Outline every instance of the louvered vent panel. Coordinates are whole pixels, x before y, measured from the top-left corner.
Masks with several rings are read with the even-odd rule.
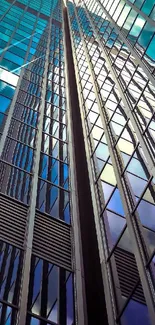
[[[47,215],[40,213],[36,213],[33,241],[33,253],[38,256],[49,261],[49,262],[54,263],[60,266],[70,270],[72,269],[71,258],[71,245],[70,226],[61,221],[47,216]]]
[[[115,256],[118,273],[122,294],[127,297],[129,296],[131,292],[139,277],[139,275],[135,258],[133,254],[119,248],[118,247],[115,251]],[[145,304],[145,300],[141,283],[140,283],[137,288],[132,298],[140,302]]]
[[[11,198],[7,197],[4,195],[0,194],[0,240],[3,240],[18,247],[22,248],[24,243],[25,232],[26,228],[27,208],[25,205]]]

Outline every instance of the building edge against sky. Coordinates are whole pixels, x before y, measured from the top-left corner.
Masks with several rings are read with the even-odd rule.
[[[0,146],[0,242],[1,248],[0,271],[0,325],[50,325],[97,324],[146,325],[155,323],[154,259],[155,249],[155,120],[154,106],[155,82],[155,6],[153,0],[116,0],[66,1],[65,7],[61,0],[50,1],[40,0],[7,1],[3,0],[0,6]]]

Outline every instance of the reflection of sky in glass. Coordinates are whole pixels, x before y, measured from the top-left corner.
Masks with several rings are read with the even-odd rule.
[[[149,318],[147,306],[136,301],[132,300],[130,300],[124,312],[122,317],[121,318],[121,324],[124,325],[151,325]]]
[[[138,214],[139,212],[141,222],[146,226],[154,230],[155,230],[155,205],[154,205],[143,200],[142,200],[139,205],[138,208]]]
[[[155,60],[154,52],[155,38],[149,43],[154,32],[154,28],[150,24],[146,24],[143,30],[142,29],[145,23],[145,19],[140,15],[137,16],[136,10],[130,10],[131,7],[127,4],[125,6],[125,0],[114,0],[115,5],[111,7],[115,6],[116,11],[112,10],[112,8],[109,12],[108,4],[105,7],[106,9],[117,23],[118,26],[123,28],[125,31],[129,31],[133,23],[133,26],[127,38],[134,44],[137,38],[139,37],[138,42],[145,50],[148,45],[146,53],[151,59]],[[103,15],[104,23],[100,29],[101,34],[102,32],[104,40],[108,40],[106,44],[107,46],[112,47],[112,46],[117,38],[117,33],[114,29],[111,32],[109,28],[110,35],[109,40],[107,35],[108,28],[106,29],[109,22]],[[142,8],[143,13],[150,12],[152,7],[154,3],[154,0],[148,0]],[[78,8],[78,12],[82,15],[85,10],[81,7],[82,8]],[[92,36],[91,27],[86,32],[88,36]],[[97,21],[99,17],[93,12],[93,18]],[[84,30],[86,30],[86,26],[83,21],[84,18],[82,18],[82,22]],[[78,29],[76,22],[74,25],[74,29]],[[119,47],[119,44],[116,40],[116,43]],[[122,47],[126,47],[125,43]],[[110,1],[109,6],[112,6]],[[105,31],[106,30],[105,34],[103,34]],[[119,14],[120,16],[118,20]],[[123,27],[124,21],[125,23]],[[104,6],[104,1],[103,4]]]
[[[111,199],[110,200],[109,205],[108,203],[108,208],[122,215],[124,215],[124,212],[120,196],[118,189],[116,189]]]
[[[0,95],[0,112],[5,113],[7,113],[7,111],[11,102],[11,100],[5,97]]]
[[[109,228],[112,240],[112,242],[114,245],[117,240],[126,223],[126,220],[124,218],[120,217],[117,215],[107,210],[107,213]]]

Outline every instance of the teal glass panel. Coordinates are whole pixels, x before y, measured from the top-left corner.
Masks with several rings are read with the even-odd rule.
[[[146,15],[149,15],[151,12],[153,8],[155,3],[154,0],[145,0],[143,5],[141,9]],[[142,2],[140,0],[138,1]]]
[[[7,51],[4,56],[4,58],[5,58],[19,65],[22,65],[24,63],[24,59],[8,51]]]
[[[8,37],[10,36],[8,36],[3,33],[2,34],[2,30],[0,34],[0,39],[5,41],[8,42],[10,38]]]
[[[149,46],[148,45],[148,50],[147,48],[146,54],[150,57],[155,61],[155,57],[154,52],[155,54],[154,50],[155,52],[155,36],[154,36]]]
[[[29,37],[29,34],[22,30],[21,29],[17,29],[16,32],[24,37]]]
[[[7,111],[11,102],[11,100],[1,95],[0,96],[0,112],[5,113],[7,113]]]
[[[9,49],[11,53],[15,53],[13,54],[18,55],[23,58],[24,58],[26,54],[26,52],[18,47],[18,44],[17,46],[13,46]]]
[[[1,67],[5,67],[7,70],[11,71],[15,71],[16,74],[19,74],[20,70],[18,71],[15,69],[19,69],[19,66],[16,64],[3,58],[0,64]]]
[[[3,96],[5,96],[11,99],[12,99],[12,98],[14,94],[15,88],[12,86],[11,86],[8,84],[0,80],[0,94]]]
[[[12,35],[12,31],[9,29],[7,29],[3,26],[1,26],[1,30],[2,36],[4,34],[10,36]]]
[[[10,24],[3,21],[3,27],[5,27],[10,30],[13,31],[14,31],[14,26],[10,25]]]
[[[0,53],[2,53],[2,51],[6,48],[7,42],[6,42],[2,40],[0,40],[0,50],[1,48]]]
[[[5,115],[2,113],[0,113],[0,132],[2,132],[6,121],[6,117],[7,119],[6,115]]]
[[[27,51],[28,46],[25,44],[15,39],[12,39],[11,44],[14,45],[15,45],[19,48],[25,51]],[[17,51],[16,52],[17,54]]]

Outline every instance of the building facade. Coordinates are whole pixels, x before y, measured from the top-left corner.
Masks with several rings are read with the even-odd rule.
[[[155,246],[155,143],[155,5],[153,0],[82,0],[78,1],[44,0],[2,0],[0,6],[0,162],[0,245],[1,249],[0,266],[0,325],[82,325],[97,324],[146,325],[155,323],[155,268],[154,264]]]

